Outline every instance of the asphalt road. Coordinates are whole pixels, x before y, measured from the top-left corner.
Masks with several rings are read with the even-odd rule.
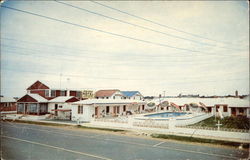
[[[95,132],[83,129],[79,130],[73,130],[62,128],[55,128],[44,126],[5,122],[1,122],[1,141],[2,159],[7,160],[13,159],[14,160],[73,160],[111,160],[109,159],[118,160],[191,160],[202,159],[206,160],[209,159],[213,160],[218,159],[233,159],[248,158],[248,151],[234,148],[200,144],[188,143],[141,138],[122,135],[117,135],[106,132]]]

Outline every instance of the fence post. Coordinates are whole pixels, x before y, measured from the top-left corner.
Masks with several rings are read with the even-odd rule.
[[[174,129],[176,124],[176,120],[174,118],[170,118],[169,121],[169,129]]]
[[[133,127],[134,118],[130,116],[128,116],[128,125],[129,127]]]

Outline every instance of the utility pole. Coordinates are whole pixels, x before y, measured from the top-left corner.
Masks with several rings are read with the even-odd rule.
[[[60,91],[61,89],[61,83],[62,73],[60,73]]]

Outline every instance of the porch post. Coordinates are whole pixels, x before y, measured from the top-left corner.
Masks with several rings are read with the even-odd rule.
[[[40,105],[41,104],[37,103],[37,115],[41,114],[40,113]]]
[[[27,103],[24,103],[24,114],[28,113],[27,112],[27,107],[28,109]]]

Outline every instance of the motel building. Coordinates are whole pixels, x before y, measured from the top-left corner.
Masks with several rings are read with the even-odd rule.
[[[128,99],[139,100],[143,100],[143,95],[138,91],[121,91],[121,92],[123,95],[123,99]]]
[[[143,113],[145,110],[145,104],[147,103],[141,100],[137,100],[117,99],[90,99],[88,100],[84,100],[72,103],[77,106],[76,107],[72,107],[72,120],[75,121],[88,122],[95,118],[112,117],[118,117],[118,116],[134,114],[139,113]]]
[[[160,99],[156,99],[148,103],[148,105],[156,106],[160,106],[161,110],[169,111],[170,112],[176,110],[175,108],[180,108],[180,110],[185,112],[188,111],[199,112],[203,111],[206,112],[211,113],[216,116],[221,116],[225,117],[230,116],[241,116],[250,117],[250,111],[249,96],[242,99],[238,98],[231,97],[227,98],[167,98],[159,100]]]
[[[11,97],[0,97],[0,112],[9,111],[16,111],[16,102],[17,100]]]

